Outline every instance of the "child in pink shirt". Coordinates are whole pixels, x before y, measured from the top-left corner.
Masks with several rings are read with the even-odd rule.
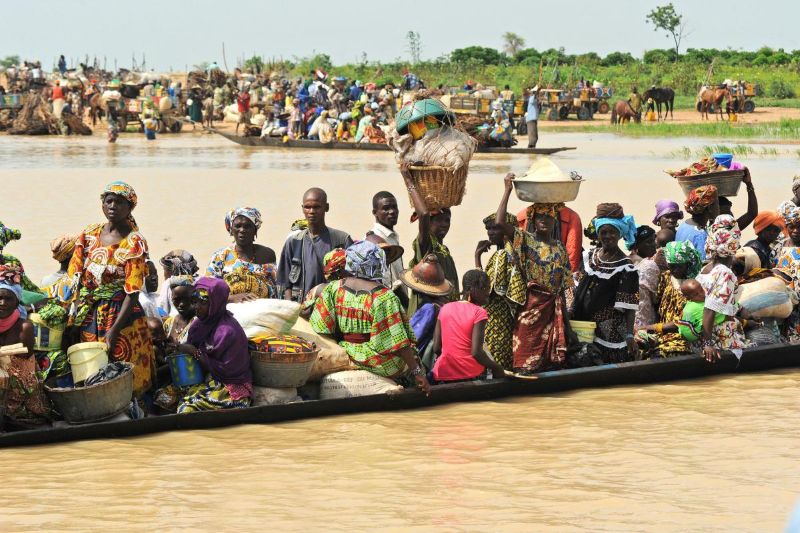
[[[491,369],[494,378],[504,377],[504,369],[483,350],[485,328],[488,320],[487,312],[481,306],[485,304],[489,295],[489,279],[485,272],[476,269],[466,272],[462,281],[464,300],[446,304],[440,310],[434,333],[433,350],[437,357],[432,372],[433,379],[438,382],[449,382],[475,379],[481,376],[487,368]]]

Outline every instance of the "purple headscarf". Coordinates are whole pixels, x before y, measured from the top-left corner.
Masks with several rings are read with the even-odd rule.
[[[243,384],[252,382],[248,341],[243,329],[226,308],[230,290],[226,282],[216,278],[202,277],[194,284],[195,289],[203,289],[208,293],[209,303],[209,312],[205,318],[195,320],[190,327],[187,341],[200,351],[200,361],[203,367],[209,371],[214,379],[224,384]]]
[[[683,219],[683,213],[680,208],[680,207],[676,202],[669,200],[659,200],[655,206],[656,210],[656,214],[653,220],[653,224],[658,225],[660,218],[666,215],[674,213],[679,213],[679,219]]]

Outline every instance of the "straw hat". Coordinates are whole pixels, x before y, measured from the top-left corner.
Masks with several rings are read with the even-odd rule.
[[[365,240],[373,243],[383,250],[386,257],[386,263],[387,265],[391,264],[402,257],[404,250],[400,245],[391,245],[384,239],[370,230],[367,234]]]
[[[401,281],[407,286],[415,291],[433,296],[445,296],[451,293],[453,289],[452,285],[449,281],[445,279],[444,272],[435,255],[429,254],[419,263],[411,269],[407,269],[402,272],[400,276]]]

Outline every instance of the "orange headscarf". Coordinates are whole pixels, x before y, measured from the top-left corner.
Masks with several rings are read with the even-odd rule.
[[[786,227],[783,218],[777,211],[760,211],[754,220],[753,225],[755,233],[758,234],[770,226],[775,226],[785,231]]]

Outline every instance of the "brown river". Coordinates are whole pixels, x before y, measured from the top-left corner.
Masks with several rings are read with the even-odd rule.
[[[6,488],[0,511],[0,531],[97,530],[254,530],[269,527],[278,531],[781,531],[800,492],[798,433],[800,426],[800,371],[784,371],[657,385],[581,391],[551,396],[454,405],[408,412],[354,415],[271,425],[175,433],[123,440],[94,441],[0,451],[0,476]],[[24,237],[5,249],[22,260],[34,281],[58,268],[49,256],[48,240],[102,219],[98,195],[106,182],[121,178],[136,187],[140,204],[134,212],[156,258],[171,248],[186,248],[202,259],[227,242],[223,221],[225,211],[240,204],[260,207],[265,219],[258,241],[279,250],[293,219],[300,217],[300,196],[310,185],[328,189],[331,206],[329,224],[360,236],[371,226],[370,199],[377,190],[388,189],[403,199],[404,188],[389,153],[324,152],[244,149],[218,137],[188,134],[145,143],[139,136],[127,135],[109,147],[100,135],[86,139],[0,137],[0,177],[5,185],[1,221],[22,231]],[[645,140],[615,138],[606,134],[543,134],[541,146],[578,146],[578,150],[553,156],[555,162],[588,178],[574,207],[587,217],[601,201],[618,201],[642,223],[649,223],[655,201],[663,197],[681,198],[681,191],[663,171],[689,162],[674,150],[705,144],[697,139]],[[483,237],[481,219],[497,207],[505,172],[523,173],[533,160],[530,156],[479,155],[473,160],[464,204],[455,209],[448,242],[461,272],[471,267],[475,243]],[[791,176],[797,172],[797,154],[789,149],[778,156],[743,161],[751,168],[762,209],[772,209],[790,194]],[[414,233],[405,209],[398,229],[409,248]],[[744,197],[734,201],[734,213],[744,210]]]

